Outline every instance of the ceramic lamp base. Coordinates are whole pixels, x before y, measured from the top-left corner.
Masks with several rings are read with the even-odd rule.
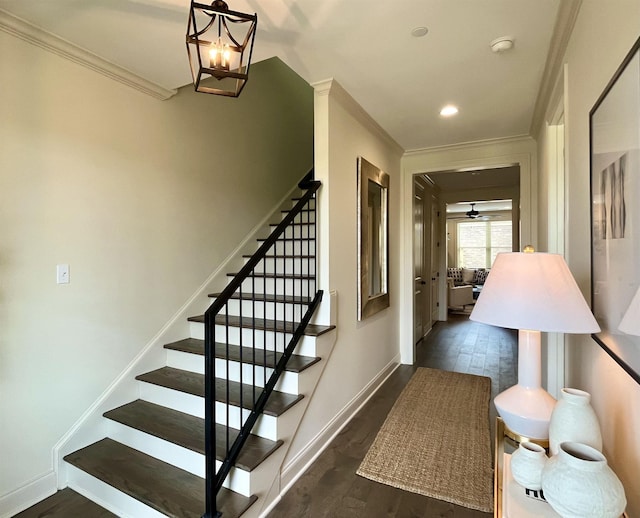
[[[541,335],[539,331],[529,330],[518,330],[518,384],[497,395],[494,400],[498,413],[503,419],[507,427],[517,434],[534,439],[549,439],[549,424],[556,401],[548,392],[541,387],[541,364],[540,343]]]
[[[508,428],[516,434],[533,439],[549,439],[549,424],[556,401],[548,392],[541,388],[528,388],[520,385],[516,385],[497,395],[494,401],[497,410]]]

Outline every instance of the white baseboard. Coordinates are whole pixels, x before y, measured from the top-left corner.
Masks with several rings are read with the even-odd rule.
[[[304,473],[309,467],[376,392],[400,365],[400,358],[398,354],[379,372],[377,376],[360,391],[321,431],[290,461],[283,467],[281,477],[281,493],[269,506],[261,516],[265,516],[272,510],[282,497]]]
[[[36,478],[22,486],[4,495],[0,496],[0,518],[9,518],[48,497],[54,494],[57,490],[57,483],[55,471],[51,470]]]

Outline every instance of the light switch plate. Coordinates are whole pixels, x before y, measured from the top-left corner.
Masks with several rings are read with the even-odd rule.
[[[56,269],[57,273],[57,284],[66,284],[70,282],[70,275],[69,264],[58,264]]]

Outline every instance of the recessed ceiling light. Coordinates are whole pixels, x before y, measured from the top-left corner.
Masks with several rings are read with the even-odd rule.
[[[412,36],[416,37],[417,38],[425,36],[428,32],[428,28],[423,26],[422,26],[414,28],[411,32]]]
[[[501,53],[509,50],[513,48],[514,43],[514,39],[509,36],[504,36],[491,41],[490,46],[491,50],[495,53]]]
[[[450,117],[457,114],[459,110],[456,106],[452,105],[446,105],[441,109],[440,114],[441,116],[446,117]]]

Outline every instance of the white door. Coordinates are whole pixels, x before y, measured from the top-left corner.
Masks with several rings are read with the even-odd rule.
[[[439,273],[440,267],[439,262],[440,254],[439,250],[440,244],[440,212],[438,207],[436,198],[432,196],[431,211],[431,219],[430,223],[431,231],[430,254],[431,287],[430,308],[430,321],[431,327],[439,318],[439,307],[438,303],[439,291]]]
[[[424,269],[424,187],[416,178],[414,181],[414,198],[413,202],[414,224],[414,298],[414,344],[418,342],[423,336],[423,322],[424,306],[423,302],[424,296],[424,291],[426,282],[423,275]]]

